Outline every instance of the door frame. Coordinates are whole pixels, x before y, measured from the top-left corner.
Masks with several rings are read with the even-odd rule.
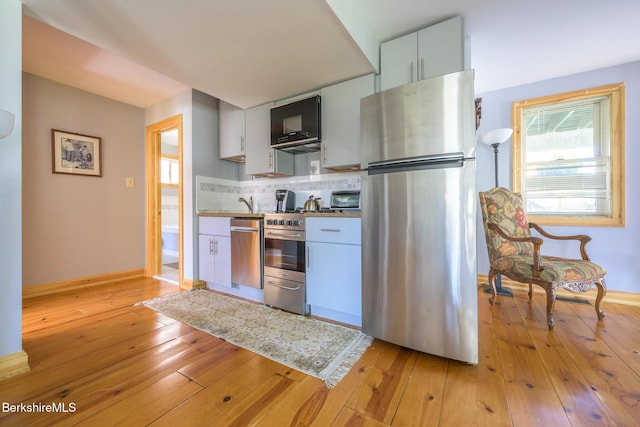
[[[183,114],[178,114],[159,122],[146,126],[146,251],[145,276],[152,277],[161,274],[162,267],[161,202],[160,168],[161,146],[161,134],[166,131],[178,130],[178,161],[180,173],[180,181],[178,187],[178,237],[179,259],[179,287],[183,286],[183,225],[183,129]]]

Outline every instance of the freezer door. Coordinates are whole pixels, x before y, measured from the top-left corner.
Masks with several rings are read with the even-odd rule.
[[[387,160],[410,158],[420,156],[439,155],[445,153],[462,153],[464,158],[475,158],[475,108],[473,82],[473,70],[466,70],[412,83],[375,94],[361,99],[361,168],[366,169],[369,163]]]
[[[386,341],[428,353],[471,363],[478,363],[477,280],[476,255],[476,218],[475,161],[466,161],[464,167],[433,169],[362,176],[362,240],[363,332]]]

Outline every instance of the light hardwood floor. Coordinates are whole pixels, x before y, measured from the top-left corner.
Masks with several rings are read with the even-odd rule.
[[[375,341],[345,378],[331,391],[319,380],[217,339],[134,303],[176,291],[175,285],[151,279],[139,279],[90,289],[25,300],[23,313],[24,349],[29,355],[31,372],[0,382],[0,425],[175,426],[287,426],[291,425],[338,426],[591,426],[600,425],[637,426],[640,419],[640,308],[602,302],[607,318],[598,323],[593,306],[557,301],[556,308],[554,333],[547,332],[543,295],[535,295],[531,305],[525,292],[515,291],[515,298],[498,297],[496,305],[490,307],[487,295],[479,291],[480,362],[476,367]],[[5,412],[8,404],[57,404],[75,412]]]

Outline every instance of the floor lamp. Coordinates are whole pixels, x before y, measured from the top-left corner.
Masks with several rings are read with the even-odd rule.
[[[509,128],[503,128],[499,129],[495,129],[478,134],[479,141],[492,147],[494,151],[494,159],[495,187],[498,187],[498,156],[499,146],[510,138],[513,131]],[[503,287],[501,283],[501,276],[497,275],[495,279],[496,290],[497,294],[507,296],[514,296],[510,288]],[[493,293],[490,284],[484,284],[484,293]]]

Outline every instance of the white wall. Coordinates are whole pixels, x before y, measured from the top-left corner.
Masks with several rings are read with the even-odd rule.
[[[640,181],[640,168],[636,167],[636,159],[640,158],[640,123],[637,119],[640,115],[640,61],[631,63],[530,84],[477,95],[482,97],[482,121],[478,132],[496,128],[511,127],[511,105],[514,101],[621,82],[626,83],[626,227],[543,227],[553,234],[585,234],[594,238],[587,246],[587,251],[592,261],[602,265],[608,272],[606,278],[608,289],[626,292],[640,293],[640,255],[637,244],[640,239],[640,222],[636,220],[640,206],[640,194],[636,189],[636,183]],[[486,191],[494,186],[494,174],[493,149],[478,143],[477,158],[477,191]],[[512,153],[511,139],[500,147],[499,158],[499,185],[511,189]],[[480,213],[478,213],[478,274],[488,274],[489,269],[488,258]],[[543,254],[571,257],[579,256],[577,249],[569,251],[565,244],[546,240],[542,248]]]
[[[23,73],[23,109],[24,113],[23,154],[24,167],[23,182],[23,286],[35,285],[144,268],[145,264],[145,189],[144,110],[30,74]],[[102,177],[52,174],[51,146],[51,129],[58,129],[102,138]],[[134,178],[135,188],[126,188],[125,181],[128,176]]]
[[[22,254],[21,231],[22,227],[21,180],[22,169],[21,164],[22,115],[21,98],[21,58],[22,4],[17,0],[2,0],[0,4],[0,57],[2,62],[0,68],[0,108],[15,113],[14,131],[6,138],[0,141],[0,290],[0,358],[6,355],[17,353],[22,350]]]

